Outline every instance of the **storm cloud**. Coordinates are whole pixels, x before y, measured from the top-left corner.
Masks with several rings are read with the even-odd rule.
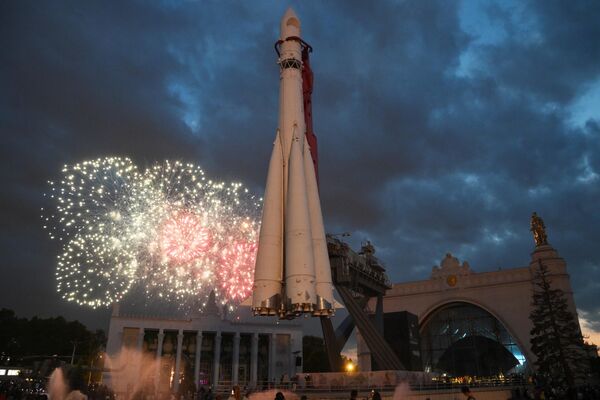
[[[444,1],[354,2],[291,2],[302,21],[303,37],[315,48],[311,61],[315,74],[313,115],[319,142],[322,203],[328,232],[353,232],[352,244],[371,239],[393,282],[425,278],[447,251],[468,262],[476,272],[527,265],[534,244],[528,228],[531,211],[537,211],[547,223],[549,239],[568,263],[576,301],[594,328],[600,330],[600,257],[597,244],[600,237],[600,23],[600,4],[591,1],[501,2]],[[278,72],[273,44],[278,37],[279,19],[288,5],[280,2],[53,2],[11,1],[0,4],[0,115],[2,171],[1,224],[2,271],[0,304],[28,316],[61,314],[103,327],[107,312],[90,312],[62,302],[54,291],[56,243],[49,242],[38,221],[47,179],[55,178],[63,164],[106,155],[128,156],[142,164],[173,157],[200,164],[211,177],[241,180],[258,193],[263,191],[268,161],[277,122]]]

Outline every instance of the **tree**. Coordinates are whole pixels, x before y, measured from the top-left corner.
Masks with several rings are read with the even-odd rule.
[[[303,354],[304,358],[303,367],[303,372],[330,372],[331,370],[329,364],[324,342],[323,338],[312,336],[303,336]]]
[[[536,365],[540,382],[548,393],[555,391],[559,396],[575,399],[576,395],[575,388],[585,376],[587,369],[587,357],[580,328],[574,314],[570,310],[564,292],[560,289],[552,288],[548,268],[539,259],[538,268],[534,273],[533,308],[530,316],[533,326],[531,333],[531,350],[537,357]]]
[[[598,348],[595,344],[591,343],[585,342],[585,347],[587,352],[589,356],[590,374],[595,381],[600,381],[600,355],[598,352]]]
[[[0,362],[5,365],[18,365],[22,366],[29,365],[36,360],[51,357],[55,355],[68,362],[73,352],[74,345],[76,345],[75,364],[89,365],[103,349],[106,343],[106,335],[101,329],[91,333],[84,325],[77,321],[66,321],[63,317],[47,318],[34,317],[30,319],[17,317],[13,310],[0,309]]]

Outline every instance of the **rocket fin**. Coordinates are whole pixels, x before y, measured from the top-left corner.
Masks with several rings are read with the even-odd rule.
[[[334,301],[332,287],[331,269],[329,259],[319,195],[314,166],[307,140],[305,136],[304,155],[304,166],[307,190],[307,194],[310,217],[311,228],[315,269],[315,275],[316,307],[312,314],[316,316],[328,316],[333,314],[334,310]]]
[[[277,131],[269,166],[263,204],[263,210],[255,269],[252,307],[254,315],[277,315],[281,305],[281,300],[283,273],[283,188],[284,181],[283,177],[284,165],[283,150],[279,131]]]
[[[287,312],[297,314],[307,312],[313,312],[316,303],[315,284],[315,273],[310,216],[306,188],[305,169],[303,165],[304,132],[300,132],[296,125],[293,131],[288,170],[289,177],[288,182],[287,203],[285,209],[286,216],[285,233],[285,301]]]

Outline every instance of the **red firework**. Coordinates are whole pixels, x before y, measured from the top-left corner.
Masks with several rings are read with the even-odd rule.
[[[190,262],[204,255],[210,246],[211,235],[209,229],[203,226],[202,219],[196,214],[189,212],[179,212],[164,222],[159,234],[159,243],[162,254],[169,262],[181,264]]]
[[[220,287],[223,295],[234,303],[238,303],[248,298],[252,291],[254,279],[254,268],[256,259],[257,245],[256,241],[233,241],[222,250],[218,271],[218,278]]]

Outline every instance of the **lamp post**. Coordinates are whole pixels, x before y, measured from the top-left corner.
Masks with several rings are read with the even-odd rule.
[[[90,367],[88,379],[88,386],[90,385],[94,364],[96,358],[95,356],[92,360]],[[102,354],[100,354],[98,358],[102,359]]]
[[[72,341],[73,346],[73,350],[70,362],[70,365],[74,365],[74,360],[77,344],[80,342],[76,341]]]

